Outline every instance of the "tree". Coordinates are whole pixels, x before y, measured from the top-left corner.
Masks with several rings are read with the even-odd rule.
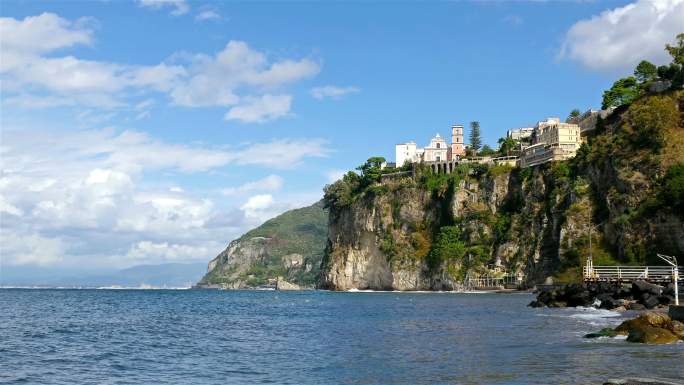
[[[625,104],[629,104],[638,97],[640,92],[636,78],[632,76],[617,80],[609,90],[604,91],[603,96],[602,108],[606,109],[610,107],[618,107]]]
[[[485,144],[479,153],[479,155],[484,156],[490,156],[496,153],[489,145]]]
[[[684,33],[679,33],[676,38],[677,42],[674,46],[667,44],[665,49],[669,53],[673,60],[670,65],[671,69],[671,78],[672,83],[671,87],[674,89],[679,89],[684,87]]]
[[[634,75],[636,79],[637,79],[639,83],[645,83],[654,80],[658,77],[658,70],[656,66],[650,62],[646,61],[647,60],[642,60],[637,66],[634,71]]]
[[[666,43],[666,50],[670,55],[673,59],[673,63],[684,67],[684,33],[681,33],[676,36],[677,42],[675,46],[672,46]]]
[[[371,157],[362,165],[356,168],[361,172],[361,183],[364,187],[369,185],[375,182],[379,181],[382,174],[381,170],[382,166],[386,161],[384,157]]]
[[[570,113],[568,117],[568,121],[569,120],[573,118],[578,118],[581,114],[580,110],[575,108]]]
[[[470,124],[470,146],[476,154],[479,149],[480,149],[482,144],[481,140],[480,127],[480,123],[477,121],[472,121]]]
[[[518,147],[518,142],[510,137],[505,137],[507,138],[499,138],[498,142],[500,146],[499,151],[502,155],[506,155],[510,156],[511,152],[515,151]]]

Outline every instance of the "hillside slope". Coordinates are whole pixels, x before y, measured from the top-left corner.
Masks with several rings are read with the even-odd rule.
[[[328,216],[321,201],[311,206],[288,211],[268,221],[231,242],[228,247],[208,264],[208,271],[198,284],[197,287],[218,287],[234,289],[249,288],[270,284],[280,275],[290,282],[309,287],[314,286],[319,270],[325,246]]]

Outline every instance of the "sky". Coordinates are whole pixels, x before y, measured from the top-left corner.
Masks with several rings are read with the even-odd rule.
[[[424,146],[435,133],[448,136],[450,125],[480,121],[484,142],[492,146],[511,128],[529,126],[549,116],[565,117],[574,108],[600,107],[601,92],[645,58],[659,65],[668,62],[663,46],[684,30],[684,0],[638,1],[319,2],[311,1],[232,2],[168,0],[133,1],[2,1],[0,12],[0,273],[19,270],[24,275],[46,270],[60,274],[110,271],[140,264],[209,261],[233,239],[285,210],[311,204],[322,197],[322,187],[374,155],[394,159],[394,144],[413,140]]]

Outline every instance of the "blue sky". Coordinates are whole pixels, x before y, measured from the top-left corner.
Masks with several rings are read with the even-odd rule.
[[[235,237],[281,211],[319,200],[322,187],[342,171],[352,169],[374,154],[393,159],[393,144],[411,139],[425,145],[434,133],[448,134],[450,124],[480,120],[485,142],[492,145],[510,128],[529,125],[548,116],[565,117],[572,108],[599,107],[601,94],[617,77],[630,73],[640,58],[665,63],[664,44],[684,29],[684,2],[678,0],[648,1],[382,2],[188,2],[180,0],[145,0],[137,2],[7,1],[0,7],[2,55],[2,154],[0,191],[2,219],[2,264],[6,267],[108,270],[143,263],[208,261]]]

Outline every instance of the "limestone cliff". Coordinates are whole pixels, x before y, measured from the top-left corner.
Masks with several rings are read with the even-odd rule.
[[[268,221],[231,242],[228,247],[209,263],[207,273],[197,285],[199,287],[217,287],[231,289],[251,288],[267,285],[275,286],[279,277],[302,287],[313,287],[318,276],[321,259],[324,251],[327,228],[327,211],[323,207],[323,203],[319,202],[311,206],[286,212]]]
[[[591,231],[595,264],[655,263],[655,252],[682,255],[684,249],[684,131],[681,112],[684,108],[684,93],[680,91],[657,96],[647,96],[617,111],[606,121],[601,122],[574,159],[523,169],[501,166],[461,165],[451,174],[433,174],[430,169],[418,166],[413,171],[381,176],[367,164],[363,175],[349,174],[326,189],[325,201],[330,210],[326,253],[321,266],[319,287],[338,290],[358,289],[439,290],[459,288],[467,275],[498,274],[503,271],[524,273],[528,284],[540,282],[551,276],[562,281],[578,280],[580,267],[588,252],[589,236]]]

